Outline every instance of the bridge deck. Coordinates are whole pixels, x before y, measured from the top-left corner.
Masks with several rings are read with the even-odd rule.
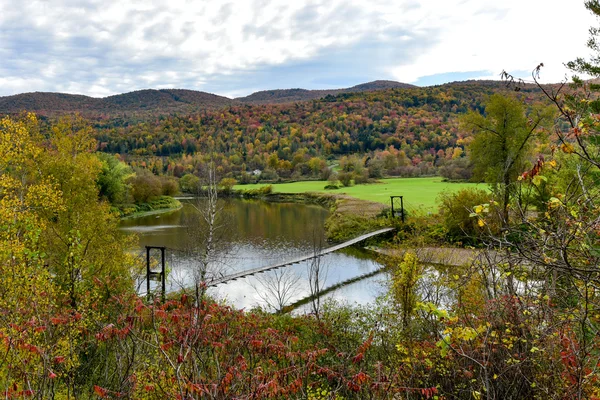
[[[315,258],[325,255],[355,244],[375,236],[394,230],[394,228],[386,228],[365,234],[345,242],[322,250],[317,254],[313,253],[295,258],[294,259],[279,263],[238,272],[224,277],[207,282],[207,286],[214,286],[226,283],[230,281],[265,272],[283,267]]]

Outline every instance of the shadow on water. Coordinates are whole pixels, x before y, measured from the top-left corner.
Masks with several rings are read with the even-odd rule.
[[[385,268],[382,268],[371,272],[351,278],[345,281],[339,282],[328,287],[323,290],[319,292],[319,297],[323,297],[339,289],[367,279],[378,275],[384,272]],[[297,309],[303,306],[308,304],[316,298],[316,295],[311,295],[293,303],[286,307],[286,311],[292,311]]]

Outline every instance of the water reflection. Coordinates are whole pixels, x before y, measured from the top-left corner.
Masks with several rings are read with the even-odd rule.
[[[328,245],[324,240],[324,223],[329,211],[317,206],[232,199],[220,200],[223,229],[217,236],[216,251],[217,256],[211,263],[209,269],[213,276],[226,275],[234,272],[279,262],[301,255],[313,253],[320,243],[324,248]],[[170,214],[154,215],[122,221],[122,229],[139,234],[141,246],[167,246],[168,290],[176,290],[191,285],[193,273],[199,266],[185,250],[194,246],[192,230],[199,214],[194,205],[194,200],[182,200],[183,208]],[[383,267],[373,259],[373,255],[363,249],[351,248],[322,257],[321,262],[326,273],[322,284],[326,288],[358,276],[370,274]],[[266,305],[256,291],[264,292],[261,283],[261,274],[209,289],[209,294],[224,299],[238,308],[249,308]],[[371,301],[383,290],[380,275],[344,286],[326,295],[344,301],[363,303]],[[309,261],[288,267],[289,273],[298,276],[298,288],[288,301],[292,303],[309,295],[308,275]]]

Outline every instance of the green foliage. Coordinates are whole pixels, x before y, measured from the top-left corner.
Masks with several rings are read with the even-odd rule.
[[[450,181],[468,181],[472,179],[473,175],[473,167],[468,157],[460,157],[447,160],[443,161],[440,165],[439,171],[438,171],[441,176]]]
[[[170,196],[158,196],[144,203],[126,204],[119,208],[119,213],[122,218],[133,218],[145,215],[169,211],[176,210],[182,207],[181,203],[176,199]]]
[[[180,178],[178,183],[181,191],[187,193],[198,193],[200,184],[200,179],[196,176],[192,174],[186,174]]]
[[[381,160],[372,160],[368,165],[368,177],[371,178],[375,179],[379,179],[384,177],[384,173],[385,167],[384,162]]]
[[[340,183],[338,179],[338,174],[337,172],[333,172],[328,176],[327,181],[327,185],[325,186],[336,186],[336,189]]]
[[[266,169],[261,172],[259,179],[262,181],[273,182],[279,180],[279,176],[277,172],[271,169]]]
[[[470,216],[475,206],[490,202],[490,193],[479,189],[468,188],[452,193],[442,193],[439,198],[439,209],[442,216],[447,234],[447,238],[452,242],[459,242],[472,245],[479,243],[479,237],[482,232],[482,227],[478,225],[479,220]]]
[[[352,155],[350,156],[344,156],[340,158],[339,164],[341,171],[346,172],[350,172],[354,173],[358,175],[362,173],[364,169],[364,160],[357,155]]]
[[[113,205],[121,204],[126,201],[129,187],[126,182],[129,177],[133,175],[131,168],[114,156],[104,153],[95,153],[102,163],[101,171],[98,177],[97,183],[99,187],[99,194],[101,198],[104,198]]]
[[[135,176],[129,178],[128,183],[130,184],[132,197],[135,203],[145,203],[152,199],[162,195],[162,183],[159,178],[151,173],[143,171],[137,171]]]
[[[111,212],[107,204],[99,202],[99,191],[97,183],[103,165],[94,153],[96,146],[92,131],[87,122],[77,117],[64,117],[53,128],[53,135],[39,167],[43,174],[53,180],[61,190],[64,207],[60,212],[50,212],[44,215],[48,222],[47,227],[43,234],[44,249],[48,255],[49,268],[55,275],[55,282],[68,293],[72,307],[78,307],[80,303],[88,301],[92,293],[102,292],[102,289],[94,286],[92,279],[108,280],[119,279],[114,288],[131,288],[131,266],[124,251],[129,242],[118,228],[118,217]],[[101,296],[110,296],[110,291],[105,291]]]
[[[600,29],[597,27],[591,27],[589,31],[590,35],[587,45],[595,54],[593,55],[591,59],[587,59],[580,57],[573,61],[567,63],[567,66],[573,71],[587,75],[590,75],[595,77],[600,76],[600,66],[598,60],[598,54],[600,51],[600,45],[598,41],[600,34]],[[597,18],[600,16],[600,3],[596,0],[584,0],[585,7],[589,10],[591,14]],[[575,82],[577,83],[582,81],[577,77],[574,78]]]
[[[110,211],[107,204],[100,201],[97,183],[102,164],[93,153],[95,146],[89,126],[79,118],[64,118],[53,127],[53,136],[47,145],[41,146],[34,116],[27,116],[25,120],[17,121],[6,118],[0,121],[0,232],[0,275],[2,291],[0,305],[0,333],[3,358],[0,362],[0,380],[5,389],[4,395],[10,398],[35,396],[43,399],[81,392],[79,374],[91,365],[87,351],[93,346],[93,336],[98,326],[105,326],[117,313],[112,296],[125,296],[133,291],[131,275],[135,270],[136,264],[126,251],[132,244],[118,229],[118,220]]]
[[[475,135],[469,147],[469,155],[474,167],[474,178],[484,180],[489,183],[498,195],[497,200],[501,202],[503,209],[503,219],[507,224],[509,215],[508,211],[509,203],[515,192],[514,185],[518,177],[532,162],[531,157],[535,142],[544,131],[545,126],[551,121],[552,111],[548,109],[534,108],[527,113],[524,104],[515,98],[494,94],[490,98],[486,106],[485,115],[473,112],[465,116],[461,123]]]
[[[219,183],[219,189],[220,189],[226,193],[231,193],[233,186],[237,185],[237,181],[233,178],[223,178]]]
[[[395,301],[401,307],[402,313],[402,322],[404,329],[408,328],[415,311],[419,297],[415,290],[418,282],[421,277],[423,270],[416,255],[411,252],[406,252],[403,258],[392,271],[392,280],[391,291]]]
[[[348,187],[353,185],[354,174],[350,172],[340,172],[336,175],[338,179],[344,187]]]
[[[367,170],[363,170],[362,173],[358,174],[354,174],[354,183],[357,184],[364,184],[368,183],[372,181],[369,177],[369,171]]]
[[[466,128],[472,130],[475,134],[474,138],[469,147],[471,160],[474,164],[474,177],[492,184],[514,182],[530,160],[531,152],[537,134],[536,130],[540,121],[536,121],[535,126],[528,123],[524,105],[515,98],[498,95],[492,95],[486,105],[485,114],[471,113],[464,117],[462,122]]]
[[[390,226],[390,220],[386,217],[373,218],[347,212],[342,214],[343,213],[334,212],[326,221],[325,225],[326,235],[329,240],[337,242],[340,242],[352,239],[362,234],[370,232]]]
[[[243,190],[237,190],[236,192],[242,195],[242,197],[247,198],[254,198],[263,197],[272,193],[273,189],[272,185],[264,185],[266,186],[261,186],[256,188]]]
[[[163,177],[160,179],[161,189],[161,194],[165,196],[172,196],[178,193],[179,192],[179,188],[177,180],[171,177]]]

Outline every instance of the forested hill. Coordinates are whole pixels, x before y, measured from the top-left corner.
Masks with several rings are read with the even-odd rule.
[[[468,133],[460,131],[458,117],[470,110],[483,111],[488,97],[495,93],[514,94],[529,104],[546,100],[539,89],[531,85],[522,87],[518,93],[501,81],[467,81],[428,87],[377,88],[395,84],[387,82],[375,82],[364,85],[356,91],[344,92],[334,95],[330,93],[319,99],[289,103],[249,104],[205,93],[186,90],[144,90],[101,99],[60,94],[33,94],[14,96],[18,101],[8,101],[11,97],[0,98],[0,115],[4,104],[19,104],[19,110],[40,111],[51,117],[76,110],[92,120],[101,151],[118,154],[134,166],[150,168],[156,173],[172,173],[177,176],[200,169],[207,154],[212,154],[222,173],[238,178],[246,171],[261,170],[270,172],[262,175],[273,179],[300,176],[320,176],[325,159],[338,159],[345,156],[367,157],[379,162],[384,174],[408,176],[436,173],[438,168],[454,160],[462,160],[469,140]]]
[[[286,104],[233,105],[219,110],[204,110],[190,114],[167,115],[139,122],[120,119],[95,121],[101,151],[119,154],[132,164],[150,168],[156,173],[173,172],[176,176],[199,169],[204,157],[211,153],[224,174],[231,173],[235,176],[245,171],[270,169],[283,179],[297,173],[303,176],[317,174],[322,169],[317,159],[337,158],[354,154],[362,156],[370,153],[372,160],[386,160],[385,173],[391,175],[415,175],[433,173],[440,161],[461,158],[469,139],[459,128],[458,117],[470,110],[483,111],[489,95],[500,92],[514,95],[514,91],[501,82],[476,82],[472,81],[423,88],[391,89],[354,93],[345,93],[316,100]],[[532,86],[525,86],[515,95],[529,103],[545,101],[540,91]]]
[[[269,90],[256,92],[248,96],[235,99],[241,102],[251,104],[262,104],[285,103],[310,100],[319,99],[328,96],[333,96],[344,93],[362,92],[379,90],[397,88],[403,89],[408,88],[415,88],[418,86],[392,81],[379,80],[370,82],[343,89],[321,90],[291,89]]]
[[[317,99],[330,95],[345,93],[370,91],[394,88],[414,88],[415,86],[392,81],[375,81],[343,89],[325,90],[286,89],[257,92],[246,97],[234,99],[199,91],[179,89],[142,90],[101,98],[60,93],[36,92],[0,97],[0,114],[14,114],[26,110],[46,116],[54,116],[69,113],[78,112],[88,117],[102,117],[106,118],[119,117],[148,117],[178,113],[192,113],[204,110],[216,109],[238,104],[256,104],[287,103]]]
[[[225,97],[198,91],[178,89],[163,89],[157,90],[147,89],[101,98],[95,98],[87,96],[59,93],[37,92],[0,97],[0,113],[12,114],[21,112],[25,110],[47,116],[52,116],[77,112],[89,117],[119,117],[124,115],[184,113],[194,112],[200,109],[213,109],[235,104],[234,100]]]

